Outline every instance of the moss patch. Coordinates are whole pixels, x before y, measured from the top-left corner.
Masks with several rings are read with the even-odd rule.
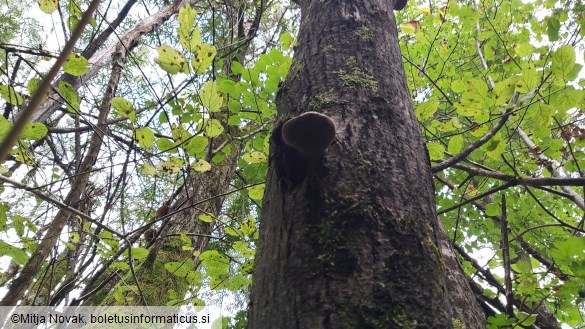
[[[337,105],[342,105],[348,102],[341,100],[335,96],[333,90],[329,90],[329,91],[321,93],[313,97],[309,103],[309,108],[315,110],[329,107]]]
[[[373,33],[371,30],[371,29],[364,25],[363,25],[356,29],[355,34],[359,36],[362,40],[367,41],[372,39],[373,37]]]
[[[452,319],[453,327],[455,329],[466,329],[466,326],[458,319],[454,319],[456,318]]]
[[[346,62],[348,66],[349,70],[339,70],[335,72],[341,80],[344,86],[351,87],[362,87],[377,93],[378,86],[377,81],[373,79],[373,77],[360,69],[354,57],[350,57]]]

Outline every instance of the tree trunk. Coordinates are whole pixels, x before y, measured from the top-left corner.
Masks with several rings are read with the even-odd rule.
[[[341,0],[317,1],[305,0],[301,2],[302,17],[298,45],[287,81],[282,85],[277,101],[281,122],[273,131],[270,165],[262,214],[261,235],[249,315],[249,328],[452,328],[452,322],[443,265],[436,235],[435,199],[428,158],[406,87],[391,0]],[[322,157],[293,149],[283,141],[281,130],[286,119],[310,110],[320,112],[332,118],[337,126],[335,140]],[[308,138],[318,144],[319,132],[307,131]]]

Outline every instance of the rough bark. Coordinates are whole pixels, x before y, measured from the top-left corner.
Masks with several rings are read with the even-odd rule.
[[[281,88],[277,103],[281,121],[309,110],[321,112],[333,118],[337,126],[337,137],[322,159],[304,159],[294,150],[283,143],[278,125],[273,133],[270,164],[262,216],[260,243],[250,307],[248,328],[452,328],[444,270],[437,239],[433,231],[437,228],[434,193],[428,158],[406,87],[391,1],[382,0],[344,0],[314,1],[301,1],[302,19],[298,45],[289,75]]]
[[[443,260],[445,264],[445,271],[447,279],[448,296],[450,304],[452,308],[452,315],[454,323],[458,322],[464,325],[464,328],[482,329],[486,327],[486,317],[478,302],[474,293],[469,285],[468,278],[465,274],[457,258],[457,255],[447,234],[443,227],[442,223],[439,222],[438,228],[438,232]]]

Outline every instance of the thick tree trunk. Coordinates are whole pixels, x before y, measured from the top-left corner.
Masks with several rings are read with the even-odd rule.
[[[289,75],[281,88],[277,103],[280,116],[285,119],[310,110],[323,113],[331,117],[337,125],[336,139],[321,158],[309,157],[308,161],[283,142],[281,132],[282,124],[277,126],[273,134],[265,203],[262,212],[261,236],[249,316],[249,328],[452,328],[452,320],[447,295],[444,267],[434,231],[437,227],[434,194],[428,159],[406,87],[391,0],[341,0],[317,1],[305,0],[301,2],[302,19],[298,45]]]

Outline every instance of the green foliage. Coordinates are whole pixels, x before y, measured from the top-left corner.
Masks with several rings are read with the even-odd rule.
[[[491,304],[498,314],[487,321],[490,328],[525,327],[535,324],[537,307],[546,307],[564,326],[583,326],[583,292],[585,288],[585,261],[582,223],[583,209],[571,192],[582,198],[582,186],[515,185],[489,196],[481,195],[514,179],[582,177],[585,164],[584,92],[582,74],[584,25],[583,4],[569,1],[539,0],[528,3],[517,0],[505,2],[439,2],[412,4],[396,14],[407,81],[433,166],[475,146],[458,165],[435,173],[438,212],[453,241],[472,258],[482,258],[482,262],[462,262],[467,274],[481,283],[486,296],[502,301],[501,221],[505,214],[509,231],[515,301],[513,318]],[[146,298],[160,304],[203,303],[203,286],[241,296],[249,290],[258,236],[258,214],[265,187],[264,183],[269,156],[269,135],[276,112],[275,95],[291,66],[295,27],[288,19],[276,21],[282,8],[277,1],[266,9],[257,35],[263,39],[241,54],[235,46],[243,43],[233,19],[209,2],[180,8],[175,22],[162,24],[151,36],[142,38],[132,55],[112,103],[106,129],[98,134],[106,145],[96,157],[90,181],[97,190],[105,185],[107,193],[93,195],[89,188],[68,205],[125,234],[151,222],[156,208],[165,200],[183,200],[183,192],[197,204],[191,216],[175,226],[187,230],[172,231],[150,272],[140,272],[149,252],[142,241],[129,246],[140,277],[137,284],[164,285],[166,289],[146,292]],[[11,155],[28,170],[16,170],[19,164],[3,165],[0,170],[36,190],[63,201],[72,181],[87,173],[75,172],[85,153],[90,134],[100,130],[95,124],[107,78],[103,72],[78,87],[59,79],[51,99],[59,101],[66,113],[52,113],[50,121],[28,123]],[[8,0],[7,12],[0,13],[0,44],[32,45],[20,54],[2,51],[0,93],[7,115],[0,117],[0,141],[11,128],[15,117],[39,85],[45,71],[44,54],[57,54],[38,47],[17,3]],[[28,194],[20,195],[2,184],[0,210],[1,253],[20,265],[25,264],[58,207]],[[107,302],[138,302],[138,287],[131,277],[127,241],[90,222],[78,218],[67,220],[68,234],[61,235],[54,250],[82,251],[89,247],[96,256],[85,264],[107,263],[108,269],[129,276],[114,287]],[[379,84],[350,56],[344,69],[335,72],[350,92],[360,88],[376,94]],[[60,3],[64,34],[77,24],[85,8],[72,0]],[[62,71],[77,77],[87,73],[94,59],[71,54]],[[326,90],[308,101],[312,111],[345,104]],[[75,51],[82,51],[109,24],[92,22]],[[222,169],[236,172],[228,191],[219,190],[214,183]],[[210,213],[209,202],[216,195],[226,196],[220,213]],[[364,40],[374,40],[368,26],[357,26],[353,32]],[[240,312],[227,328],[245,328],[245,314]],[[57,10],[57,2],[43,0],[38,3],[47,14]],[[116,34],[133,26],[143,16],[134,16],[117,29]],[[182,187],[205,185],[206,192],[182,191]],[[254,19],[255,14],[247,4],[239,15]],[[193,225],[208,227],[204,242]],[[290,71],[291,80],[304,66],[298,61]],[[155,67],[146,67],[156,48]],[[506,196],[507,212],[502,214],[502,193]],[[477,276],[489,268],[494,278]],[[8,42],[24,32],[28,37]],[[28,61],[18,67],[19,55]],[[79,282],[88,282],[93,278],[89,275]],[[234,162],[238,168],[223,167]],[[476,144],[489,133],[486,142]],[[193,300],[184,300],[187,291]],[[473,197],[481,198],[462,204]]]
[[[583,58],[583,5],[563,1],[507,2],[496,3],[488,1],[471,5],[460,2],[449,2],[448,7],[411,6],[397,15],[398,24],[403,28],[400,37],[408,83],[415,102],[415,113],[421,124],[432,164],[447,160],[475,144],[476,146],[460,165],[512,177],[582,177],[585,163],[582,129],[584,97],[580,59]],[[478,173],[460,167],[439,171],[436,190],[438,210],[453,209],[440,215],[453,240],[472,256],[483,255],[491,260],[485,267],[499,274],[502,269],[500,223],[505,214],[509,229],[515,300],[524,302],[525,308],[515,310],[515,317],[509,317],[502,313],[488,319],[488,328],[527,327],[537,321],[535,307],[542,305],[555,314],[556,319],[571,327],[582,325],[583,303],[577,292],[583,289],[582,270],[585,257],[581,240],[570,235],[581,235],[583,206],[564,197],[570,189],[582,196],[581,186],[563,187],[515,186],[485,198],[463,204],[465,200],[490,191],[506,182],[490,174]],[[484,293],[495,299],[502,296],[495,287],[503,285],[503,278],[496,275],[495,281],[487,279],[482,283],[488,286]],[[507,111],[512,114],[496,132],[497,125]],[[507,212],[502,214],[501,193],[506,195]],[[468,264],[467,270],[470,275],[482,269]],[[489,132],[492,136],[482,143],[476,144]]]

